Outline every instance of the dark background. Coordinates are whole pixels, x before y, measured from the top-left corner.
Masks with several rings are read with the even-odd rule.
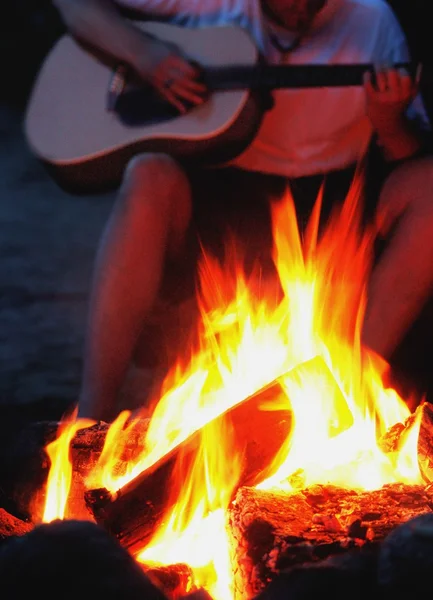
[[[98,239],[113,200],[113,194],[73,197],[60,190],[29,151],[22,134],[22,118],[29,92],[42,60],[64,29],[57,12],[48,0],[15,0],[2,7],[0,26],[0,51],[2,58],[0,97],[0,290],[0,418],[20,413],[35,418],[59,418],[70,403],[76,401],[81,367],[83,337],[92,265]],[[401,383],[405,381],[430,395],[433,388],[431,380],[433,313],[429,305],[392,361]],[[427,15],[428,0],[392,0],[392,4],[407,34],[414,58],[424,63],[423,93],[429,115],[433,115],[433,90],[431,70],[432,42],[431,21]]]

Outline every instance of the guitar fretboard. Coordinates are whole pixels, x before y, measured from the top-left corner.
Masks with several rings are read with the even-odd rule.
[[[290,88],[311,88],[361,86],[366,72],[370,72],[374,78],[375,71],[373,64],[360,64],[312,65],[263,65],[219,67],[206,68],[202,78],[210,90],[269,88],[267,89]],[[404,69],[413,77],[416,72],[417,65],[410,63],[396,63],[392,68]]]

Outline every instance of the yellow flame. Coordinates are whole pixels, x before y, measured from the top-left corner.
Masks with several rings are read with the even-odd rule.
[[[234,488],[239,479],[241,467],[241,457],[233,442],[233,433],[228,422],[223,419],[211,422],[200,430],[201,443],[192,465],[180,458],[171,485],[171,494],[175,507],[164,526],[159,530],[149,546],[136,557],[139,561],[147,563],[152,562],[174,564],[186,561],[193,569],[195,586],[207,589],[214,598],[232,598],[231,569],[228,538],[225,521],[227,508]]]
[[[333,214],[319,242],[318,231],[321,195],[318,200],[303,243],[300,238],[293,201],[288,193],[284,202],[274,205],[274,256],[283,295],[279,304],[271,298],[258,299],[241,269],[237,255],[231,271],[205,254],[201,266],[202,345],[185,375],[172,381],[172,386],[157,407],[157,419],[151,423],[148,439],[155,449],[162,440],[163,446],[158,455],[164,452],[163,431],[179,440],[179,429],[185,435],[202,426],[201,408],[210,406],[205,421],[216,407],[222,412],[234,404],[278,377],[287,396],[267,403],[263,410],[276,410],[284,405],[294,414],[291,434],[274,460],[273,474],[258,486],[291,489],[295,486],[329,482],[345,487],[374,489],[393,481],[421,483],[417,455],[418,423],[396,454],[384,454],[377,441],[394,423],[405,421],[411,412],[395,390],[385,388],[382,380],[388,366],[381,359],[360,345],[360,328],[364,314],[366,287],[372,257],[373,231],[363,231],[360,222],[360,179],[356,179],[342,210]],[[139,556],[140,560],[167,562],[185,560],[193,567],[202,566],[193,549],[201,549],[200,540],[191,541],[201,523],[203,527],[202,543],[208,549],[205,521],[212,513],[196,511],[191,519],[181,519],[181,528],[171,526],[184,512],[186,497],[195,494],[197,505],[203,497],[203,487],[194,483],[194,489],[176,489],[177,503],[165,527]],[[220,537],[216,535],[212,561],[204,550],[198,556],[208,562],[208,573],[215,573],[215,562],[222,557],[228,562],[224,528],[221,524]],[[230,582],[223,589],[199,580],[217,599],[230,598]],[[213,471],[217,486],[227,485],[219,472]],[[222,436],[219,443],[230,447],[228,436]],[[216,569],[219,583],[225,571]],[[216,452],[218,444],[213,443],[209,451]],[[232,448],[227,456],[237,457]],[[199,380],[197,388],[190,383]]]
[[[56,439],[46,446],[46,451],[50,460],[50,468],[47,480],[45,505],[42,519],[45,523],[64,518],[72,479],[72,465],[69,456],[70,445],[77,431],[89,427],[94,424],[94,421],[83,419],[76,420],[77,410],[76,408],[70,417],[65,418],[60,424]]]
[[[285,410],[291,417],[291,428],[258,486],[265,488],[291,489],[315,483],[333,483],[344,487],[374,489],[391,482],[421,483],[417,454],[418,420],[410,430],[397,453],[384,453],[378,440],[393,424],[404,421],[410,413],[407,405],[394,389],[387,389],[383,379],[389,365],[362,346],[360,336],[366,301],[366,284],[371,268],[375,231],[361,226],[362,177],[358,174],[344,204],[332,214],[322,234],[318,236],[322,195],[318,199],[303,240],[298,229],[294,204],[289,192],[283,200],[274,203],[272,209],[276,281],[265,281],[257,269],[246,275],[241,248],[229,243],[226,260],[220,263],[204,251],[199,268],[199,302],[201,318],[198,327],[197,344],[168,372],[149,423],[124,411],[110,427],[99,463],[88,479],[87,486],[118,490],[194,434],[199,436],[199,446],[192,460],[179,452],[170,487],[173,508],[148,546],[136,555],[139,561],[149,563],[188,563],[194,571],[194,586],[204,586],[216,600],[228,600],[233,596],[226,522],[227,509],[240,481],[246,449],[231,427],[227,412],[271,382],[280,381],[279,392],[262,402],[261,411]],[[135,458],[126,461],[126,445],[136,439]],[[250,435],[261,435],[259,426]]]

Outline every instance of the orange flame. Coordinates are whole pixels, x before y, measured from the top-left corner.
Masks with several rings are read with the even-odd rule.
[[[214,598],[231,598],[231,572],[229,554],[229,544],[225,524],[225,511],[229,504],[233,490],[239,479],[241,464],[239,450],[233,445],[233,433],[224,420],[210,422],[200,430],[201,442],[192,466],[179,460],[171,486],[171,494],[175,503],[175,510],[169,515],[165,524],[152,541],[151,545],[136,557],[140,562],[170,564],[185,562],[194,570],[194,586],[206,588]]]
[[[42,521],[47,523],[57,519],[63,519],[65,516],[67,501],[71,485],[72,475],[72,466],[69,456],[69,451],[70,445],[77,431],[89,427],[94,424],[94,421],[84,419],[76,420],[77,410],[75,409],[70,416],[64,419],[60,424],[56,439],[45,448],[51,463],[47,480],[45,504]]]
[[[406,404],[394,390],[386,388],[383,381],[388,365],[361,345],[360,334],[366,300],[366,286],[372,262],[374,231],[361,227],[362,176],[358,175],[343,206],[334,212],[319,240],[320,193],[303,241],[298,230],[294,204],[290,195],[273,205],[274,261],[278,275],[279,295],[262,284],[258,295],[255,274],[246,277],[238,247],[234,248],[223,265],[204,252],[200,266],[200,323],[197,349],[175,365],[166,378],[148,427],[140,417],[131,420],[128,412],[121,413],[109,430],[102,456],[86,485],[117,491],[197,431],[201,441],[193,461],[178,459],[170,485],[174,508],[149,544],[136,558],[145,563],[188,563],[194,571],[194,586],[204,586],[216,600],[233,598],[226,520],[227,509],[239,480],[245,448],[237,446],[228,419],[218,417],[271,382],[279,380],[285,393],[261,406],[263,411],[286,409],[292,414],[292,428],[259,487],[291,489],[315,483],[331,483],[351,488],[373,489],[394,481],[421,483],[417,454],[418,421],[411,429],[397,454],[384,454],[377,441],[393,424],[404,421],[410,414]],[[138,455],[124,468],[118,469],[128,440],[138,439]],[[53,477],[61,477],[61,469]]]

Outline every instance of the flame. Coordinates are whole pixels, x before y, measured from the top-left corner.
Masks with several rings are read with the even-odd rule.
[[[65,517],[66,507],[72,479],[72,465],[69,458],[69,450],[71,442],[77,432],[94,424],[94,421],[86,419],[76,419],[77,413],[77,408],[69,416],[65,417],[60,423],[56,439],[45,447],[45,449],[51,462],[46,487],[46,495],[45,504],[42,521],[47,523],[57,519],[62,519]]]
[[[143,416],[122,412],[110,427],[100,461],[86,483],[89,488],[103,487],[116,492],[195,433],[200,439],[193,460],[180,452],[170,485],[173,509],[149,544],[136,557],[141,563],[187,563],[195,573],[191,587],[205,587],[216,600],[227,600],[233,597],[226,519],[227,509],[240,481],[245,450],[226,416],[228,411],[272,382],[278,381],[283,392],[263,402],[262,411],[286,410],[293,417],[290,432],[268,467],[259,487],[291,490],[314,483],[332,483],[344,487],[374,489],[391,482],[421,483],[417,454],[417,441],[420,422],[416,420],[396,453],[382,452],[379,439],[392,426],[411,415],[406,402],[383,382],[389,365],[362,346],[360,333],[366,304],[366,284],[372,264],[374,229],[361,225],[363,174],[358,174],[343,205],[334,211],[320,237],[319,230],[322,197],[320,193],[303,240],[298,229],[295,208],[290,192],[272,206],[275,263],[278,287],[262,279],[258,268],[246,275],[241,249],[233,243],[227,245],[227,258],[221,263],[204,251],[199,268],[199,296],[200,318],[196,345],[168,372],[149,423]],[[137,440],[135,457],[124,465],[125,447],[131,439]],[[58,478],[67,467],[58,465],[52,479]]]
[[[231,598],[231,568],[229,554],[229,543],[225,523],[225,514],[233,491],[238,481],[241,468],[241,457],[233,442],[235,436],[225,420],[212,421],[200,430],[200,446],[195,456],[192,466],[180,459],[172,482],[171,493],[175,508],[163,528],[159,530],[149,546],[136,557],[140,562],[170,564],[185,562],[194,570],[194,586],[206,588],[213,598]]]

